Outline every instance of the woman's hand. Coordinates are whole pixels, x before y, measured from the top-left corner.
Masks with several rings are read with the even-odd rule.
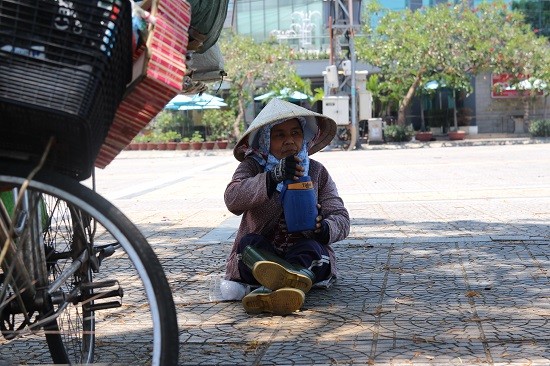
[[[274,182],[279,183],[286,179],[290,179],[297,180],[304,175],[304,168],[300,164],[301,160],[298,156],[292,155],[287,157],[280,160],[279,164],[276,165],[270,173],[271,178]]]
[[[327,222],[323,220],[323,216],[321,214],[321,205],[317,204],[318,211],[319,213],[317,217],[316,218],[316,227],[314,231],[314,235],[316,240],[320,243],[324,245],[328,245],[330,240],[330,231],[329,226]]]
[[[318,212],[319,213],[317,217],[316,218],[316,226],[314,232],[316,234],[317,234],[321,233],[323,226],[322,224],[323,218],[321,214],[321,205],[319,204],[317,204]]]

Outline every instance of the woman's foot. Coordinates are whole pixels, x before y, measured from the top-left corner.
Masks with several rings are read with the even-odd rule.
[[[312,288],[312,278],[313,274],[309,271],[312,276],[308,276],[305,272],[301,272],[288,269],[277,263],[272,261],[259,261],[254,264],[252,271],[254,278],[262,285],[270,289],[275,290],[287,287],[298,289],[306,293]]]
[[[305,301],[305,295],[303,291],[293,288],[283,288],[273,291],[270,290],[264,287],[260,287],[247,295],[242,299],[243,306],[246,312],[252,314],[257,314],[265,312],[277,315],[288,315],[300,309]]]

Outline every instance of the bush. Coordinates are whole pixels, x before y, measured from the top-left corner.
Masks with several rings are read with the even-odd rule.
[[[407,126],[393,125],[389,125],[384,128],[384,136],[387,141],[394,142],[400,142],[409,141],[414,133],[411,128]]]
[[[148,134],[141,134],[141,133],[139,134],[133,138],[132,142],[137,143],[146,143],[151,141],[151,136]]]
[[[235,116],[233,110],[226,110],[210,109],[203,112],[202,122],[208,129],[208,131],[212,139],[228,139],[232,132],[233,127],[233,123],[235,120]]]
[[[204,142],[204,138],[203,137],[199,131],[195,130],[192,135],[192,136],[190,140],[192,142]]]
[[[164,139],[167,141],[176,142],[180,141],[182,137],[180,133],[176,131],[167,131],[163,133]]]
[[[550,137],[550,120],[535,120],[530,124],[529,129],[529,133],[534,137]]]

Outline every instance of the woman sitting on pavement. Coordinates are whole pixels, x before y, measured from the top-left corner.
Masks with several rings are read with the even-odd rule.
[[[258,115],[234,148],[234,156],[240,163],[226,189],[224,198],[228,210],[237,215],[243,215],[232,250],[227,260],[226,279],[261,286],[244,297],[242,301],[245,310],[249,313],[267,312],[282,315],[289,314],[300,309],[305,301],[305,295],[315,283],[328,283],[336,278],[337,271],[334,252],[330,245],[345,238],[349,234],[350,224],[348,212],[327,169],[320,163],[308,157],[329,144],[336,132],[336,124],[332,119],[280,99],[273,99]],[[317,199],[318,214],[315,227],[311,230],[294,233],[288,233],[280,197],[284,180],[297,180],[303,176],[310,176]]]

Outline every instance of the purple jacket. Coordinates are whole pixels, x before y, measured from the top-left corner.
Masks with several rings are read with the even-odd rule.
[[[227,259],[226,274],[226,279],[240,280],[236,254],[237,245],[243,236],[250,233],[260,234],[269,237],[272,232],[278,228],[277,224],[283,211],[282,205],[279,201],[279,192],[275,192],[270,199],[267,194],[266,173],[261,166],[252,158],[245,158],[239,165],[225,191],[224,199],[228,210],[236,215],[243,215],[232,250]],[[321,206],[321,214],[329,226],[330,238],[327,248],[330,254],[332,274],[336,276],[337,272],[336,260],[334,252],[330,245],[345,238],[349,234],[350,222],[348,211],[344,206],[343,200],[338,196],[337,188],[326,168],[320,163],[310,158],[309,174],[317,194],[318,202]]]

